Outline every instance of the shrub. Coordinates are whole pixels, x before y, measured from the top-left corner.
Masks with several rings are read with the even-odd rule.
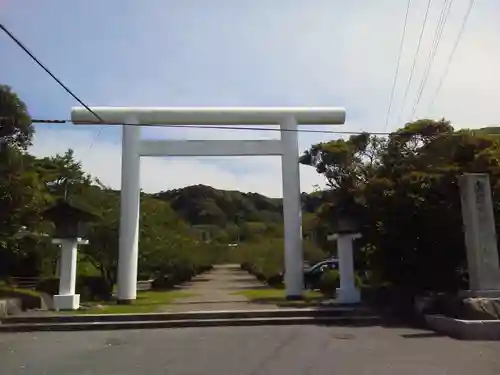
[[[266,277],[263,273],[259,272],[257,272],[254,274],[257,279],[258,280],[262,282],[265,282],[266,281]]]
[[[76,293],[81,294],[81,301],[98,300],[106,300],[110,298],[112,294],[112,291],[105,279],[100,276],[81,276],[77,278],[76,285]],[[59,278],[47,278],[42,280],[41,280],[37,286],[36,290],[46,293],[50,295],[55,295],[59,293]]]
[[[164,290],[173,288],[175,286],[175,282],[172,276],[170,275],[160,275],[156,277],[155,277],[152,283],[152,289],[157,290]]]
[[[201,274],[209,271],[213,269],[213,265],[198,265],[196,268],[196,274]]]
[[[48,278],[40,280],[36,288],[38,291],[49,294],[50,295],[54,295],[58,294],[59,290],[59,278],[53,277],[52,278]]]
[[[283,285],[283,275],[281,274],[276,274],[269,277],[268,277],[266,281],[269,286],[274,287],[279,287]]]
[[[104,278],[100,276],[82,276],[77,279],[77,290],[81,295],[82,300],[106,300],[110,298],[112,294],[112,290]]]
[[[336,290],[340,285],[340,276],[338,270],[326,270],[321,276],[319,285],[319,289],[326,295],[330,295],[330,296],[335,294]]]
[[[250,274],[254,275],[258,272],[257,267],[253,264],[249,264],[248,271]]]
[[[251,268],[251,267],[250,263],[245,261],[240,264],[240,267],[241,269],[249,272]]]
[[[173,279],[175,284],[178,284],[190,281],[195,274],[195,272],[194,268],[190,265],[180,265],[177,267],[175,267],[171,275],[172,279]]]

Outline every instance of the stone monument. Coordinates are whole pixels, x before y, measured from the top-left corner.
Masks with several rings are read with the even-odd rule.
[[[485,173],[467,173],[459,177],[462,213],[466,246],[469,277],[469,290],[460,293],[465,297],[500,297],[500,267],[492,199],[489,176]]]

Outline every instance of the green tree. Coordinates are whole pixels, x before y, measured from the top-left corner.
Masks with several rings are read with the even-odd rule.
[[[57,154],[53,157],[46,157],[37,161],[37,165],[40,175],[44,177],[44,182],[48,190],[52,196],[59,198],[65,197],[69,194],[76,195],[80,195],[89,187],[98,182],[87,173],[83,171],[81,162],[75,160],[74,151],[70,149],[62,155]]]
[[[301,159],[302,163],[312,166],[327,179],[330,189],[318,213],[320,220],[331,226],[333,214],[340,211],[350,212],[358,219],[363,237],[361,241],[362,249],[358,261],[371,269],[372,281],[387,282],[410,289],[455,290],[463,286],[465,262],[465,255],[457,177],[464,172],[488,172],[491,177],[494,194],[500,198],[499,169],[500,147],[497,138],[465,130],[456,132],[447,120],[436,121],[423,119],[408,124],[385,139],[364,135],[312,146]]]
[[[0,276],[8,274],[14,271],[16,261],[27,256],[25,245],[27,240],[19,238],[18,234],[26,227],[33,232],[41,221],[39,215],[44,202],[45,196],[37,173],[32,162],[32,158],[27,155],[25,150],[30,145],[33,134],[33,129],[30,118],[25,105],[19,98],[8,86],[0,85],[0,264]]]
[[[3,144],[20,149],[25,150],[30,146],[34,131],[30,116],[27,110],[25,103],[13,92],[9,86],[4,85],[0,85],[0,141]]]
[[[82,258],[92,264],[99,272],[104,279],[110,291],[117,280],[118,255],[119,237],[119,194],[111,189],[101,190],[99,187],[93,186],[84,193],[84,197],[92,202],[95,213],[99,215],[100,219],[96,222],[92,223],[88,234],[89,244],[81,247]]]

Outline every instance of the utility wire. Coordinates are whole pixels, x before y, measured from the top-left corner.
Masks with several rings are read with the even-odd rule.
[[[449,57],[443,74],[440,79],[438,86],[433,95],[428,108],[428,113],[432,111],[436,97],[437,97],[444,82],[446,78],[455,53],[466,27],[469,16],[475,3],[475,0],[470,0],[469,6],[467,12],[464,17],[460,30],[454,45],[451,53]]]
[[[85,103],[57,77],[31,52],[29,50],[19,39],[2,24],[0,22],[0,29],[16,44],[40,67],[54,80],[71,96],[81,105],[92,114],[94,115],[99,122],[103,123],[103,119]],[[89,149],[91,149],[92,145],[96,138],[98,138],[103,128],[100,128],[97,133],[97,134],[89,145]]]
[[[422,26],[421,28],[417,46],[410,74],[406,88],[401,109],[398,116],[397,121],[397,127],[399,125],[401,118],[405,105],[407,97],[411,84],[419,53],[423,37],[427,23],[428,16],[431,4],[432,4],[432,0],[428,0],[427,6]]]
[[[447,21],[453,2],[453,0],[445,0],[441,11],[440,18],[438,22],[434,36],[433,43],[431,49],[420,85],[418,90],[416,99],[413,106],[411,115],[411,119],[413,119],[419,104],[429,76],[435,56],[439,47],[443,31]]]
[[[147,123],[143,123],[139,124],[135,123],[126,123],[122,122],[116,123],[110,122],[106,122],[102,125],[115,125],[138,126],[154,127],[177,128],[211,129],[228,130],[253,131],[289,132],[306,133],[333,134],[345,134],[349,135],[354,134],[363,134],[368,132],[360,131],[334,131],[328,130],[306,129],[291,129],[269,128],[264,128],[252,126],[242,126],[220,125],[183,125],[169,124]],[[61,124],[72,123],[72,120],[56,120],[52,119],[48,120],[44,119],[32,119],[31,122],[41,124]],[[85,123],[79,122],[78,125],[85,125]],[[88,125],[94,125],[90,121]],[[387,133],[379,133],[383,135]]]
[[[242,126],[220,125],[183,125],[167,124],[143,123],[139,124],[135,123],[107,123],[104,125],[109,125],[113,126],[117,125],[136,126],[141,126],[173,128],[183,128],[206,129],[232,130],[249,131],[291,132],[306,133],[331,134],[344,135],[356,135],[367,134],[385,136],[395,134],[390,132],[356,131],[337,131],[327,130],[305,129],[290,129],[266,128]],[[61,124],[72,123],[71,120],[39,119],[31,119],[32,123],[45,124]],[[500,136],[500,134],[480,132],[484,135]],[[484,127],[500,127],[500,124],[492,124]],[[478,131],[475,129],[468,129],[473,132]],[[77,123],[80,125],[85,125],[85,123]],[[459,133],[451,133],[451,135],[457,134]]]
[[[428,77],[429,77],[433,62],[438,49],[441,38],[452,4],[453,0],[445,0],[442,8],[436,29],[434,35],[431,48],[424,71],[419,87],[417,91],[417,95],[412,108],[411,117],[409,118],[413,119],[417,108],[426,85]]]
[[[103,121],[101,117],[97,114],[78,97],[47,68],[44,64],[40,62],[40,60],[35,57],[21,41],[14,36],[4,25],[0,23],[0,27],[10,38],[13,41],[27,54],[29,55],[34,62],[38,65],[48,74],[70,95],[91,113],[101,122]]]
[[[390,114],[394,97],[395,89],[399,72],[400,65],[402,53],[403,49],[407,26],[408,18],[411,2],[411,0],[408,0],[406,10],[404,22],[399,49],[397,62],[394,76],[393,81],[390,97],[388,108],[385,121],[384,130],[385,131],[387,127]]]

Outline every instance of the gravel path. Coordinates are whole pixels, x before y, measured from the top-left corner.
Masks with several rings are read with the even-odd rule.
[[[247,289],[261,288],[265,286],[254,278],[255,277],[240,269],[239,265],[216,265],[213,270],[197,277],[191,282],[184,285],[182,289],[193,294],[193,296],[187,298],[183,298],[170,305],[165,307],[164,311],[185,311],[208,310],[235,310],[262,309],[279,308],[274,305],[250,303],[245,296],[234,294],[239,291]]]

